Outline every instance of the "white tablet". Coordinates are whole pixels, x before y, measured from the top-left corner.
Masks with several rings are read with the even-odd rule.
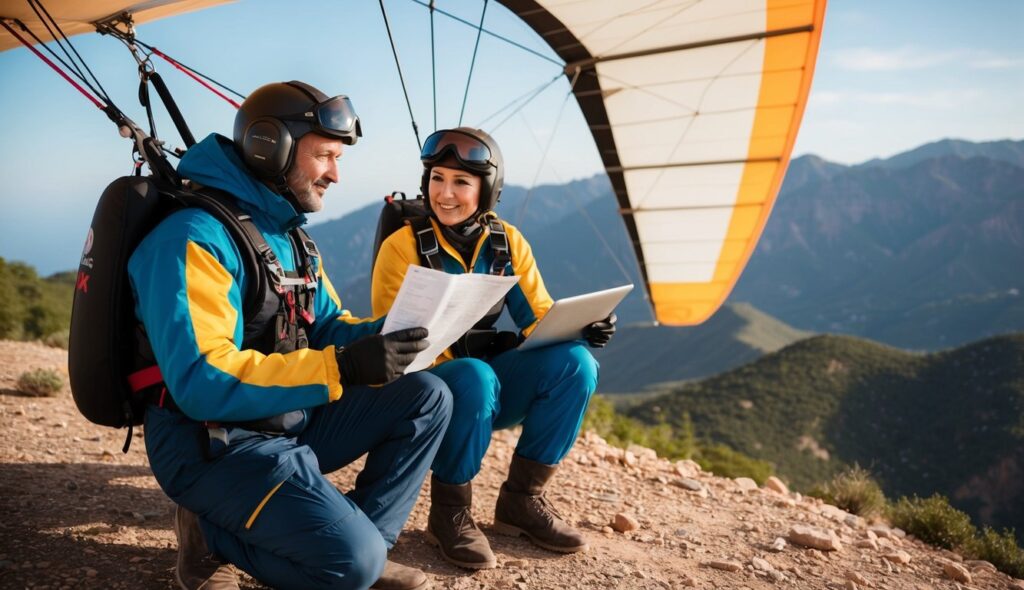
[[[557,300],[536,327],[517,349],[525,350],[582,338],[582,329],[588,325],[608,317],[625,296],[634,288],[633,283],[613,288]]]

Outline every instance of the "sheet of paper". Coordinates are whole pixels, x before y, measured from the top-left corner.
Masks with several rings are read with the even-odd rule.
[[[498,276],[478,274],[466,274],[454,275],[419,266],[410,265],[382,330],[384,334],[412,327],[427,327],[429,347],[417,355],[415,360],[407,367],[405,374],[429,367],[437,357],[482,318],[518,281],[519,276]]]

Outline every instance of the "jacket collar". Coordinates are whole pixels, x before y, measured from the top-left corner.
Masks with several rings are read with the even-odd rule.
[[[211,134],[190,148],[182,158],[177,169],[182,176],[203,185],[226,191],[237,198],[241,206],[271,229],[280,232],[286,232],[305,223],[307,217],[299,212],[284,198],[270,189],[252,174],[242,161],[235,149],[232,141],[218,134]]]

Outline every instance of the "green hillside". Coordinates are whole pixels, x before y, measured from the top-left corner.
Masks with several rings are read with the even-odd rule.
[[[33,267],[19,262],[9,262],[0,256],[0,339],[28,340],[44,338],[53,335],[66,334],[69,328],[75,276],[74,271],[55,274],[46,278],[39,277]]]
[[[601,364],[600,393],[635,393],[660,382],[704,378],[742,365],[806,337],[810,334],[794,328],[744,303],[728,303],[702,325],[687,327],[655,326],[622,326],[611,344],[606,348],[595,351],[595,356]]]
[[[682,416],[689,415],[697,438],[722,443],[752,457],[773,462],[778,473],[803,490],[856,463],[871,469],[889,496],[943,494],[983,523],[1024,528],[1024,333],[990,338],[961,348],[930,354],[913,354],[849,336],[819,336],[803,340],[741,368],[698,382],[666,385],[662,394],[628,409],[631,416],[651,424],[663,421],[682,427]]]

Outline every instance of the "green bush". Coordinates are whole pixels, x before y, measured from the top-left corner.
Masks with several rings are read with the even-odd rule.
[[[41,368],[22,373],[18,380],[17,385],[19,390],[27,394],[37,396],[53,396],[63,388],[64,384],[64,379],[58,372],[52,369],[45,369]]]
[[[695,461],[705,470],[720,476],[734,478],[739,477],[748,477],[761,484],[772,474],[773,470],[771,463],[751,458],[724,445],[718,444],[709,446],[701,446]]]
[[[881,514],[885,510],[887,501],[881,488],[868,471],[856,465],[840,473],[824,485],[818,486],[811,490],[810,495],[818,497],[832,504],[849,512],[866,518]]]
[[[976,530],[967,514],[952,507],[944,496],[937,494],[925,499],[915,497],[911,498],[903,497],[890,508],[890,519],[892,524],[928,543],[949,549],[964,547],[975,537]]]
[[[49,334],[42,339],[43,344],[55,348],[59,348],[67,350],[69,346],[69,329],[58,331]]]
[[[986,526],[983,531],[967,544],[965,553],[972,557],[988,561],[1001,571],[1016,578],[1024,578],[1024,551],[1017,544],[1014,530],[1004,530],[1001,534]]]

